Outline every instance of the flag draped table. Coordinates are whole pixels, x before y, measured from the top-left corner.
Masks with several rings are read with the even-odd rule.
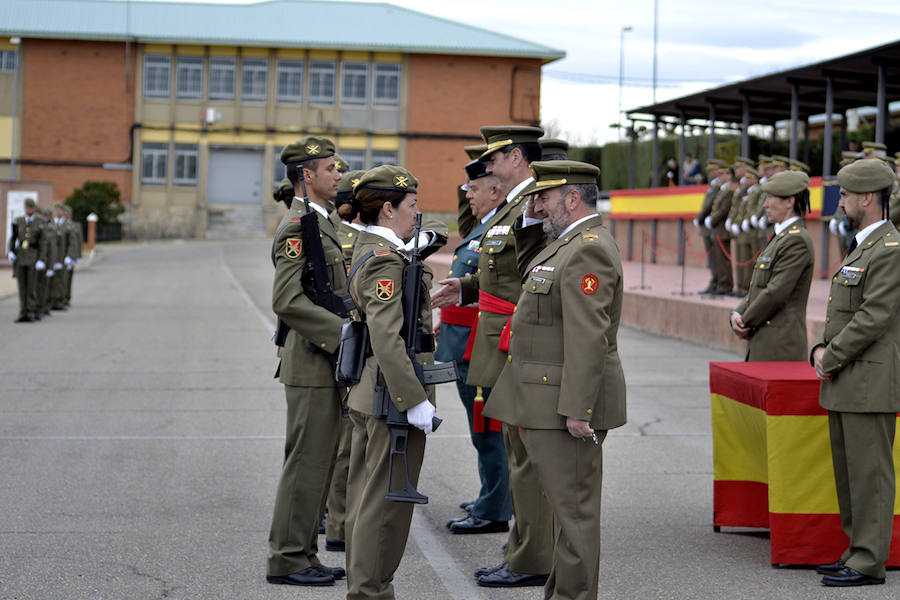
[[[818,405],[819,382],[812,367],[804,362],[742,362],[738,363],[710,363],[710,378],[714,477],[713,524],[716,529],[723,526],[766,528],[770,530],[772,564],[816,564],[832,562],[838,558],[849,542],[841,529],[830,447],[827,412]],[[888,566],[900,566],[900,529],[897,516],[900,511],[899,493],[895,503],[894,529]],[[895,439],[894,452],[895,471],[900,465],[900,443]]]

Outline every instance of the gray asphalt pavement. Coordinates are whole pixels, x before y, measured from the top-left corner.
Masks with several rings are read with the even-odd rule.
[[[343,599],[345,584],[320,589],[271,586],[264,579],[268,528],[282,452],[284,409],[281,385],[271,378],[276,365],[269,300],[272,272],[266,239],[228,242],[172,242],[101,247],[91,268],[76,275],[73,308],[36,324],[15,324],[17,297],[0,299],[0,599]],[[605,443],[604,528],[600,598],[896,598],[900,592],[900,573],[888,572],[888,585],[858,590],[823,589],[810,569],[772,569],[767,536],[763,532],[712,532],[712,453],[707,376],[709,360],[739,360],[738,356],[623,329],[620,344],[628,384],[629,425],[611,432]],[[542,599],[541,589],[489,590],[475,586],[471,571],[500,561],[505,535],[453,536],[444,527],[445,520],[461,515],[456,505],[477,493],[477,478],[463,410],[451,384],[440,387],[438,413],[445,421],[439,432],[429,436],[420,488],[432,501],[416,510],[406,554],[396,577],[397,598],[412,600]],[[322,552],[326,565],[342,564],[343,554]]]

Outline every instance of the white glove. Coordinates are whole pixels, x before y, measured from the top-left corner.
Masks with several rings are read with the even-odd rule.
[[[65,268],[70,271],[74,270],[73,269],[73,264],[70,264],[65,267]]]
[[[753,228],[757,228],[758,226],[758,218],[755,214],[750,216],[750,222]]]
[[[732,222],[731,218],[726,218],[725,226],[727,230],[731,230]]]
[[[53,277],[55,271],[48,269],[46,273],[46,277],[51,278],[49,277]]]
[[[75,264],[81,264],[82,260],[82,258],[79,258],[75,259]]]
[[[410,424],[423,431],[426,435],[432,432],[432,420],[435,414],[435,408],[427,399],[406,411],[407,419]]]
[[[35,264],[35,268],[37,271],[41,271],[45,269],[46,268],[46,264],[41,260],[37,260]]]
[[[750,232],[751,230],[750,222],[748,219],[744,219],[741,225],[741,229],[745,232]]]
[[[16,260],[16,256],[14,252],[10,251],[8,254],[8,259],[10,262],[14,262]]]
[[[766,216],[762,216],[758,221],[760,230],[761,229],[765,229],[767,227],[768,223],[767,218]]]
[[[699,230],[700,226],[698,218],[695,217],[693,220],[693,225],[694,225],[696,229],[697,227]]]
[[[64,264],[68,267],[72,265],[73,262],[70,256],[65,256],[64,260]]]
[[[833,235],[838,235],[839,231],[838,230],[839,222],[836,218],[832,218],[829,222],[829,229]]]
[[[731,229],[731,230],[734,235],[738,235],[740,232],[740,226],[736,224],[732,224]]]
[[[704,221],[704,224],[707,229],[712,229],[712,223],[711,216],[707,216]]]
[[[838,226],[838,229],[841,235],[846,236],[849,232],[846,223],[843,221],[841,221]]]
[[[58,263],[54,263],[53,268],[55,270],[61,270],[62,268],[62,263],[56,262]]]

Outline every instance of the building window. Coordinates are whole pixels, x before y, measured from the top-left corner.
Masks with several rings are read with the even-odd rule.
[[[197,145],[185,144],[176,144],[174,157],[175,161],[174,174],[173,182],[177,185],[190,186],[195,186],[197,182],[198,156],[199,154]]]
[[[333,104],[334,100],[335,76],[335,62],[311,62],[309,70],[309,99],[310,103],[325,104]]]
[[[144,93],[146,97],[161,98],[167,98],[170,94],[171,66],[171,57],[159,55],[146,55],[144,59]]]
[[[242,64],[242,100],[247,101],[265,101],[267,98],[267,89],[268,59],[243,59]]]
[[[141,182],[144,184],[155,185],[165,185],[167,182],[167,171],[168,145],[163,143],[143,143],[142,148]]]
[[[366,104],[368,97],[368,79],[369,67],[367,63],[351,63],[347,62],[342,64],[342,92],[341,99],[343,104]]]
[[[361,170],[365,169],[365,150],[351,149],[342,149],[338,152],[345,160],[348,164],[350,170]]]
[[[198,99],[202,98],[203,72],[203,61],[202,57],[196,56],[177,56],[176,77],[176,97],[183,99]]]
[[[273,182],[278,187],[283,179],[286,178],[286,168],[284,164],[279,160],[280,155],[280,151],[275,153],[274,168],[273,176],[274,176]]]
[[[233,100],[235,97],[235,87],[236,65],[235,58],[229,58],[215,57],[210,59],[209,90],[209,100]]]
[[[372,151],[372,168],[384,165],[397,165],[398,155],[397,151]]]
[[[5,72],[15,72],[17,69],[17,63],[18,53],[14,50],[6,50],[4,51],[0,51],[0,71]]]
[[[304,61],[292,60],[278,60],[276,64],[276,98],[279,103],[298,103],[302,102],[303,77]]]
[[[401,66],[398,64],[376,64],[374,68],[374,86],[373,101],[375,105],[399,105],[400,93]]]

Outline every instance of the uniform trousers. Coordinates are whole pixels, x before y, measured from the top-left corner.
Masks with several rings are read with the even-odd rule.
[[[502,427],[509,465],[510,488],[513,511],[515,518],[510,530],[504,559],[509,570],[519,573],[544,575],[550,572],[553,558],[553,512],[548,499],[542,491],[537,472],[521,439],[518,428],[504,423]]]
[[[338,391],[334,386],[322,387],[300,387],[284,385],[287,406],[286,435],[282,472],[277,491],[270,533],[267,576],[284,576],[319,564],[317,542],[318,530],[333,466],[339,432],[341,409]]]
[[[346,524],[346,539],[347,600],[371,599],[394,600],[393,578],[403,555],[408,537],[414,504],[387,500],[388,479],[391,436],[385,421],[351,409],[350,415],[353,425],[348,486],[348,516]],[[425,449],[425,433],[410,426],[407,447],[409,479],[417,487]],[[392,489],[403,489],[407,478],[401,460],[395,456],[391,485]]]
[[[724,239],[724,228],[718,228],[713,231],[712,240],[712,255],[714,267],[716,283],[716,290],[720,292],[732,292],[733,284],[732,266],[723,249],[730,249],[730,239]]]
[[[752,261],[754,254],[752,239],[756,237],[753,233],[742,233],[735,238],[736,260],[739,264],[736,267],[737,278],[736,279],[736,286],[739,291],[746,292],[749,290],[749,283],[752,276],[753,265]]]
[[[701,235],[707,256],[707,261],[706,259],[707,266],[710,271],[710,281],[708,287],[709,290],[714,290],[716,286],[716,273],[714,260],[712,255],[713,241],[710,234],[704,231],[701,231]]]
[[[331,481],[327,498],[328,514],[326,522],[326,537],[330,539],[345,540],[345,525],[347,517],[347,486],[353,425],[349,415],[341,418],[340,433],[337,452]]]
[[[857,413],[829,411],[829,425],[833,463],[842,528],[851,541],[841,557],[848,566],[868,576],[879,578],[885,577],[885,564],[888,558],[894,521],[895,475],[892,452],[897,417],[896,413]]]
[[[17,260],[14,268],[15,276],[17,281],[20,303],[20,317],[29,317],[40,316],[37,311],[37,272],[33,265],[20,266]]]
[[[54,271],[54,275],[51,279],[50,284],[50,303],[53,308],[61,308],[65,303],[65,298],[67,287],[66,276],[67,270],[64,265],[63,268]]]
[[[71,300],[72,281],[73,281],[75,269],[74,264],[70,269],[68,268],[64,269],[66,276],[66,285],[64,299],[64,304],[69,304]]]
[[[552,567],[545,589],[544,600],[595,600],[598,595],[599,564],[601,529],[602,446],[607,432],[598,430],[599,446],[590,440],[576,439],[566,430],[547,430],[522,428],[521,438],[532,462],[542,489],[552,504],[554,532]]]

